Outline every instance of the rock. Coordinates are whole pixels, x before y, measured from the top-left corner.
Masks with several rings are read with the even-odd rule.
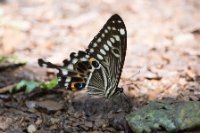
[[[60,119],[55,118],[51,118],[50,120],[52,124],[56,124],[59,123]]]
[[[83,128],[81,129],[82,131],[88,131],[89,130],[89,127],[86,126],[86,125],[79,125],[80,128]],[[82,129],[83,129],[83,130]]]
[[[196,130],[200,131],[199,126],[200,128],[200,103],[199,101],[193,102],[195,101],[181,102],[171,102],[167,101],[165,102],[152,102],[135,112],[130,113],[126,118],[127,121],[133,132],[141,133],[145,132],[146,133],[152,133],[150,132],[155,131],[174,132],[181,132],[186,130],[188,131],[192,129],[196,129]]]
[[[5,130],[9,127],[12,122],[12,119],[7,117],[0,116],[0,130]]]
[[[27,131],[28,133],[32,133],[36,132],[37,129],[35,125],[33,124],[32,124],[27,127]]]
[[[115,129],[111,127],[107,127],[105,130],[112,133],[117,132],[117,130],[115,130]],[[120,133],[121,133],[121,132],[120,131]]]
[[[52,131],[58,129],[57,125],[52,125],[49,127],[50,131]]]
[[[35,123],[37,125],[43,124],[41,123],[43,122],[42,119],[38,118]]]
[[[75,112],[73,116],[76,118],[80,118],[83,114],[82,112]]]
[[[93,124],[91,121],[86,121],[85,123],[85,127],[86,126],[90,128],[92,128]]]
[[[37,107],[38,109],[42,109],[48,112],[57,111],[61,110],[62,108],[63,110],[64,105],[55,101],[49,100],[43,100],[45,101],[37,102]]]
[[[65,125],[67,126],[64,126],[64,130],[66,133],[70,133],[73,132],[73,128],[69,125]]]
[[[35,108],[36,106],[36,102],[34,101],[26,101],[25,103],[28,108],[31,109]]]
[[[103,127],[107,127],[109,124],[108,120],[102,119],[100,119],[96,118],[99,119],[95,121],[95,126],[98,128]]]

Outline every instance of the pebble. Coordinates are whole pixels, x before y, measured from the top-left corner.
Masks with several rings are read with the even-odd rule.
[[[64,105],[55,101],[51,100],[45,100],[37,103],[39,109],[40,108],[44,109],[49,112],[50,110],[50,112],[53,111],[58,111],[62,109],[63,109]]]
[[[94,127],[93,126],[93,123],[89,121],[87,121],[85,122],[85,126],[86,126],[90,128]]]
[[[52,124],[54,124],[59,123],[60,119],[55,118],[51,118],[50,120]]]
[[[40,118],[36,120],[35,124],[38,125],[42,124],[42,118],[41,120]]]
[[[31,109],[35,108],[36,104],[36,102],[34,101],[26,101],[25,103],[28,108]]]
[[[75,112],[74,115],[75,118],[80,118],[83,114],[80,112]]]
[[[109,124],[108,123],[106,120],[102,119],[97,119],[99,120],[95,121],[95,125],[99,128],[100,127],[105,127]]]
[[[70,133],[74,130],[73,129],[71,126],[67,125],[65,127],[64,125],[64,130],[66,133]]]
[[[35,125],[33,124],[32,124],[27,127],[27,131],[28,133],[32,133],[36,132],[37,129]]]
[[[81,131],[83,128],[84,131],[88,131],[89,129],[87,126],[83,125],[79,125]]]
[[[0,116],[0,131],[3,130],[7,130],[5,129],[9,128],[10,124],[11,125],[13,121],[12,119],[8,117]]]

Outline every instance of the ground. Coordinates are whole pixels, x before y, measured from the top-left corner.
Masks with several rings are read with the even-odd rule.
[[[90,132],[105,132],[128,131],[129,129],[122,118],[130,111],[128,106],[122,107],[118,103],[114,108],[112,102],[87,96],[85,92],[81,92],[73,93],[62,88],[58,88],[50,91],[43,91],[39,90],[29,93],[21,92],[10,94],[7,90],[23,79],[42,81],[46,81],[55,78],[56,71],[39,67],[37,63],[37,58],[43,58],[57,64],[61,64],[63,59],[68,58],[70,53],[86,49],[89,43],[98,32],[106,21],[112,14],[117,13],[123,18],[128,32],[127,53],[119,86],[123,88],[125,93],[130,99],[133,105],[132,110],[137,110],[145,104],[152,100],[156,100],[169,99],[185,101],[200,101],[200,95],[200,13],[200,2],[195,0],[182,1],[182,0],[155,1],[135,0],[129,0],[122,2],[117,0],[105,1],[83,1],[79,0],[75,1],[37,0],[3,0],[0,5],[0,56],[14,56],[27,64],[21,67],[4,67],[0,64],[0,101],[0,132],[24,132],[34,130],[40,132],[44,132],[48,131],[53,132]],[[104,109],[109,106],[110,108]]]

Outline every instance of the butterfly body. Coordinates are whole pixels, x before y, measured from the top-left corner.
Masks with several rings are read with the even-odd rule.
[[[86,51],[80,51],[76,53],[70,53],[70,58],[68,61],[67,59],[63,61],[63,66],[58,66],[45,61],[39,58],[39,65],[42,66],[45,64],[51,68],[55,68],[59,71],[57,75],[58,79],[58,84],[72,90],[80,90],[87,87],[89,94],[103,96],[108,98],[121,92],[118,86],[125,58],[126,53],[127,41],[127,37],[126,28],[123,21],[119,15],[115,14],[110,18],[99,32],[90,43]]]

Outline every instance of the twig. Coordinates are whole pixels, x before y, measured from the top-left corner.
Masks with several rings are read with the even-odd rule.
[[[10,68],[16,68],[22,66],[23,66],[27,63],[7,63],[5,64],[0,64],[0,71],[3,71]]]
[[[1,88],[0,89],[0,94],[5,93],[12,90],[16,85],[17,84],[11,84],[13,85],[8,85],[8,86]]]

